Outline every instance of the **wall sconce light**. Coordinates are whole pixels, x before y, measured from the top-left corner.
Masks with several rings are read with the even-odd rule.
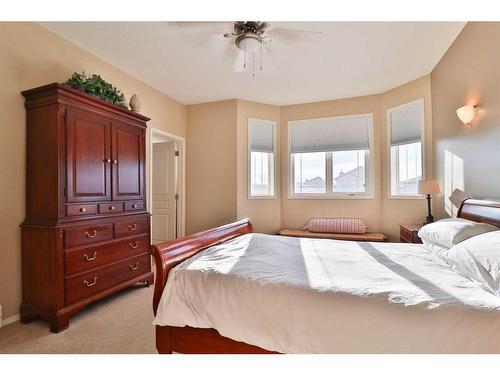
[[[458,118],[462,121],[464,125],[470,125],[473,121],[476,116],[478,110],[478,106],[477,105],[471,106],[473,105],[467,105],[459,108],[456,111]]]

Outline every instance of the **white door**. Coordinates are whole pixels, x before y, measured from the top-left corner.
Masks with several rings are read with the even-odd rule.
[[[176,237],[176,186],[177,166],[175,153],[176,151],[176,146],[175,142],[153,143],[152,189],[152,244],[174,240]]]

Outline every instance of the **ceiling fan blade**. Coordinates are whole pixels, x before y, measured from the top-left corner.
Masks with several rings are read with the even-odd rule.
[[[184,31],[196,32],[221,33],[221,34],[233,31],[233,22],[215,21],[210,22],[206,21],[176,21],[174,22],[169,22],[170,25],[177,29]]]
[[[316,34],[320,35],[324,33],[320,31],[306,30],[299,30],[289,29],[277,28],[273,28],[275,29],[271,29],[267,32],[270,34],[284,32],[301,33]]]

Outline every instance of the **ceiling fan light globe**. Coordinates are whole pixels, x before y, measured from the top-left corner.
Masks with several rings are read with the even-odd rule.
[[[254,52],[259,49],[263,39],[258,36],[253,34],[249,35],[248,34],[244,34],[239,37],[236,41],[236,45],[239,49],[244,50],[248,53]]]

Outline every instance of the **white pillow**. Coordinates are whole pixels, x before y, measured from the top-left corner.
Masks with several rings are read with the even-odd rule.
[[[480,234],[498,230],[498,228],[492,225],[484,223],[479,223],[460,218],[451,218],[447,219],[443,219],[436,222],[425,225],[418,232],[418,236],[423,240],[429,241],[447,248],[449,248],[469,238]]]
[[[456,272],[477,282],[486,290],[500,296],[500,231],[497,230],[472,237],[449,249],[440,253],[440,257],[453,267]]]
[[[425,239],[422,239],[422,242],[425,248],[431,252],[438,256],[444,251],[448,250],[450,248],[446,247],[445,247],[433,242]]]

